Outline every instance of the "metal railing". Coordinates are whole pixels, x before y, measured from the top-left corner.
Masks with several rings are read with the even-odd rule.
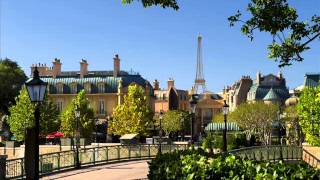
[[[151,158],[156,156],[159,150],[159,145],[148,145],[141,144],[137,145],[124,145],[108,146],[96,147],[81,149],[79,154],[80,158],[81,166],[88,166],[105,163],[114,162],[119,162],[127,160],[133,160],[146,159]],[[44,154],[40,155],[39,160],[39,171],[40,175],[44,175],[64,170],[71,169],[75,168],[76,162],[76,153],[73,149],[68,151],[64,151],[52,153]],[[11,159],[6,161],[6,179],[12,179],[22,178],[25,176],[24,167],[24,158],[18,158],[16,159]],[[175,150],[182,150],[187,149],[189,145],[185,144],[161,144],[162,152],[163,153],[171,152]]]
[[[238,149],[229,151],[230,154],[238,155],[238,156],[252,160],[261,161],[271,161],[275,162],[280,160],[287,161],[293,161],[302,160],[303,149],[299,146],[280,146],[274,145],[276,146],[256,146]]]

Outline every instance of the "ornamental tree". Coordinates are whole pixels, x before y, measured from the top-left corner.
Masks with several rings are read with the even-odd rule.
[[[189,130],[190,128],[190,118],[187,112],[178,110],[171,110],[169,111],[168,111],[164,114],[163,119],[161,123],[161,126],[163,130],[166,134],[168,136],[172,133],[174,133],[183,130]],[[159,120],[158,123],[159,125]]]
[[[320,130],[320,84],[319,86],[315,88],[309,87],[304,88],[301,95],[300,95],[298,104],[297,105],[297,110],[299,119],[299,123],[302,128],[303,131],[306,135],[306,141],[311,144],[320,146],[320,140],[319,136]]]
[[[81,137],[89,138],[94,129],[95,122],[94,121],[94,113],[93,109],[89,107],[89,101],[86,97],[86,92],[82,89],[77,95],[68,105],[60,117],[61,122],[61,126],[60,128],[61,132],[63,132],[66,137],[74,137],[76,132],[76,126],[77,120],[75,116],[75,111],[77,107],[80,109],[80,116],[79,121],[80,133]]]
[[[243,129],[246,135],[246,137],[248,141],[251,139],[252,135],[257,135],[261,142],[262,142],[266,145],[270,144],[272,142],[270,141],[272,126],[272,122],[277,119],[277,113],[280,107],[276,104],[266,104],[263,102],[256,102],[254,103],[244,103],[240,105],[237,109],[230,114],[230,118],[234,120],[239,126],[239,127]]]
[[[143,88],[135,84],[129,86],[127,95],[124,96],[124,100],[123,104],[117,106],[113,111],[113,117],[111,122],[109,122],[109,132],[115,135],[134,134],[132,133],[143,135],[147,135],[147,129],[153,122],[153,113],[149,106],[148,107],[147,99],[144,92]]]
[[[248,13],[244,15],[238,10],[236,14],[228,18],[231,27],[238,23],[242,23],[241,32],[251,40],[253,40],[255,31],[265,32],[271,35],[272,41],[267,48],[269,52],[268,57],[278,62],[280,67],[290,65],[294,62],[299,62],[304,60],[301,54],[310,48],[310,43],[320,37],[320,16],[316,15],[312,16],[309,20],[300,20],[297,10],[288,4],[287,0],[251,0],[246,9]],[[241,19],[244,17],[250,17],[246,19]]]
[[[27,91],[24,86],[20,91],[19,97],[18,95],[15,100],[17,104],[12,106],[9,109],[10,115],[8,119],[8,123],[11,131],[18,141],[24,141],[25,129],[34,127],[34,118],[35,104],[31,102]],[[44,101],[40,107],[40,135],[44,136],[50,133],[58,130],[60,125],[59,117],[59,113],[55,104],[49,101],[47,95]]]

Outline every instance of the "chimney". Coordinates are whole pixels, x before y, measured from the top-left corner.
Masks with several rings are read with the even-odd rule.
[[[261,80],[261,75],[260,71],[258,71],[256,77],[256,81],[258,85],[260,84]]]
[[[52,70],[52,74],[53,78],[57,78],[55,77],[61,73],[61,69],[62,63],[61,65],[60,59],[55,58],[53,62],[52,63],[53,65]]]
[[[169,89],[172,87],[174,87],[174,80],[171,78],[169,78],[168,82],[167,80],[168,88]]]
[[[35,69],[36,66],[37,68],[37,69],[39,72],[39,76],[46,76],[48,75],[47,70],[48,69],[46,65],[47,64],[43,64],[37,63],[39,64],[32,64],[31,69],[31,76],[33,76],[33,73]]]
[[[283,79],[283,75],[281,69],[278,73],[278,77],[280,80]]]
[[[159,83],[156,78],[153,83],[154,90],[159,90]]]
[[[119,56],[117,53],[113,59],[114,61],[114,67],[113,76],[116,77],[120,74],[120,61]]]
[[[82,78],[86,75],[88,74],[88,64],[86,60],[82,59],[80,62],[80,78]]]

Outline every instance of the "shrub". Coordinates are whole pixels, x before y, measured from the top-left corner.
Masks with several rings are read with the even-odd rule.
[[[157,155],[157,157],[149,163],[149,171],[148,178],[152,180],[153,179],[222,179],[320,179],[320,170],[310,168],[306,163],[302,162],[291,164],[287,164],[280,162],[276,163],[260,162],[244,159],[231,155],[226,156],[220,155],[210,155],[201,150],[189,150],[185,151],[175,151],[174,153]]]

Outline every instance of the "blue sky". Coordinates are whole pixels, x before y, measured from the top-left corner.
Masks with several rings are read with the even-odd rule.
[[[254,78],[257,71],[261,71],[262,74],[277,73],[279,69],[276,63],[267,58],[267,44],[271,42],[271,37],[266,34],[257,32],[253,43],[240,33],[239,26],[230,28],[226,17],[234,14],[238,9],[243,10],[247,4],[247,0],[236,1],[232,0],[180,0],[180,10],[162,9],[160,7],[144,8],[137,2],[131,5],[122,5],[120,0],[30,0],[26,1],[12,0],[1,0],[1,58],[7,57],[16,60],[29,76],[31,64],[39,62],[49,65],[55,57],[60,58],[63,64],[63,70],[78,70],[80,58],[88,59],[89,65],[89,70],[109,70],[113,68],[112,59],[115,54],[119,54],[121,60],[121,69],[126,70],[134,69],[150,81],[158,78],[161,87],[166,86],[166,80],[171,77],[175,79],[176,86],[181,89],[190,89],[194,82],[196,67],[197,36],[200,31],[203,37],[203,50],[204,74],[209,91],[218,92],[226,85],[230,85],[244,75],[249,75]],[[305,72],[320,72],[320,41],[318,40],[312,43],[312,49],[303,54],[305,61],[283,69],[284,76],[287,80],[287,86],[292,88],[302,84]],[[292,1],[292,5],[296,6],[302,19],[310,18],[314,14],[320,14],[320,0]]]

